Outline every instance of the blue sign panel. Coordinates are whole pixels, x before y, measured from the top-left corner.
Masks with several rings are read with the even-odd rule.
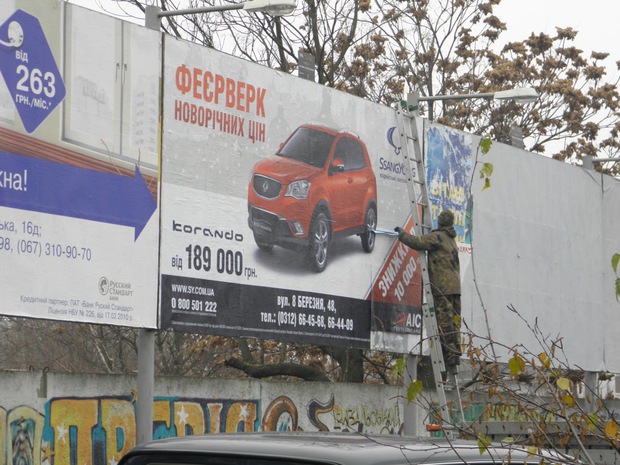
[[[134,228],[136,241],[157,207],[157,204],[137,166],[133,177],[95,171],[86,169],[4,152],[0,152],[0,207],[7,207],[121,225]]]
[[[37,18],[21,10],[18,10],[0,26],[0,71],[16,106],[18,113],[27,132],[32,133],[65,97],[66,91],[62,78],[40,23]]]

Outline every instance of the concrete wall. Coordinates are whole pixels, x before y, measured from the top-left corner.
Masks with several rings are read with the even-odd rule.
[[[402,388],[391,386],[303,382],[291,383],[250,380],[231,380],[188,378],[159,378],[155,381],[153,419],[153,438],[211,433],[268,430],[345,431],[391,434],[398,433],[403,423]],[[136,431],[136,377],[121,375],[79,375],[33,372],[2,372],[0,376],[0,465],[115,465],[123,454],[135,445]]]
[[[227,432],[288,430],[360,432],[364,433],[397,434],[402,430],[405,415],[411,415],[420,436],[428,435],[423,426],[428,420],[429,407],[418,403],[418,411],[403,411],[403,388],[399,386],[306,382],[286,382],[162,377],[155,380],[153,419],[153,435],[155,439],[167,437]],[[125,375],[93,375],[32,372],[0,372],[0,465],[116,465],[120,458],[136,444],[136,377]],[[522,426],[528,420],[521,409],[496,400],[488,401],[478,395],[468,393],[462,397],[463,414],[466,421],[497,422],[515,422]],[[618,411],[620,400],[605,401],[609,412]],[[452,408],[455,421],[460,421],[459,405],[453,402]],[[431,401],[434,392],[425,391],[423,398]]]

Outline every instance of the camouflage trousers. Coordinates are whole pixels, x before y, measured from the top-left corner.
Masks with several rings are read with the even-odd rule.
[[[461,310],[460,295],[441,295],[433,296],[444,361],[447,367],[460,364],[461,348],[461,339],[460,335],[461,321]]]

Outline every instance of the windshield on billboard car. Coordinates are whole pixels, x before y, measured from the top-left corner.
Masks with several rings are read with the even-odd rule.
[[[327,160],[335,136],[316,129],[302,127],[297,129],[278,153],[278,155],[296,160],[317,167],[324,167]]]

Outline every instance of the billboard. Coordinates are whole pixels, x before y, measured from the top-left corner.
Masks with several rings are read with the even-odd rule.
[[[470,197],[470,193],[475,157],[472,135],[441,125],[425,121],[424,142],[426,158],[427,182],[433,225],[437,228],[437,216],[441,210],[448,209],[455,213],[455,229],[457,233],[457,241],[461,246],[461,252],[471,250],[471,212],[467,211]]]
[[[0,252],[1,312],[6,315],[79,322],[157,328],[157,249],[159,233],[157,195],[157,105],[144,105],[151,99],[157,100],[159,35],[153,31],[125,24],[103,15],[56,1],[37,1],[16,0],[0,4],[1,72],[0,103]],[[155,90],[154,94],[142,95],[132,89],[138,81],[143,89]],[[141,129],[150,121],[156,124],[150,136]],[[138,45],[141,55],[130,53]],[[114,57],[106,62],[111,49]]]
[[[162,327],[180,330],[367,348],[372,345],[407,345],[420,336],[420,275],[415,254],[392,236],[373,234],[373,230],[404,226],[409,217],[405,167],[394,132],[396,111],[271,69],[265,68],[200,46],[166,37],[164,63],[164,89],[162,155],[161,296]]]

